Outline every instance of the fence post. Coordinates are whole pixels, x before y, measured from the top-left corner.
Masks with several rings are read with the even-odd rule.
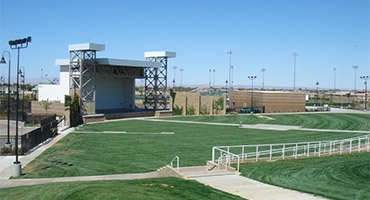
[[[270,144],[270,162],[272,159],[272,144]]]
[[[310,149],[309,145],[310,143],[308,141],[307,146],[307,157],[309,157],[310,150],[308,149]]]
[[[298,149],[298,143],[296,143],[295,155],[295,159],[297,159]]]
[[[256,157],[256,162],[258,162],[258,155],[259,157],[258,152],[258,145],[256,145],[256,155],[255,153]]]
[[[358,137],[358,152],[362,151],[360,150],[361,144],[361,139],[362,138]]]
[[[285,144],[283,144],[282,153],[282,157],[284,161],[285,158]]]

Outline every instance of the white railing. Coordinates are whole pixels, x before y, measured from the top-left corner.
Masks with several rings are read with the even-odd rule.
[[[173,168],[173,163],[176,159],[176,170],[179,171],[179,157],[177,156],[175,156],[171,161],[169,165],[170,165],[171,168]]]
[[[244,145],[230,146],[220,146],[212,148],[212,161],[215,163],[222,164],[226,166],[230,166],[230,163],[237,163],[239,171],[239,163],[249,161],[270,160],[277,159],[294,158],[315,156],[319,156],[337,154],[357,152],[365,151],[369,152],[370,148],[370,135],[365,135],[341,140],[325,141],[317,141],[293,143],[273,144]]]
[[[226,171],[227,170],[231,167],[231,163],[236,161],[237,163],[237,172],[239,172],[240,160],[240,156],[232,153],[230,152],[225,151],[221,149],[220,150],[221,155],[218,157],[217,162],[218,169],[220,169],[220,166],[223,165],[224,165]],[[213,159],[212,161],[215,163],[215,162]]]

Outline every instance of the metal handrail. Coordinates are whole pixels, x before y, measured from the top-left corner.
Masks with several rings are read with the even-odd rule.
[[[317,141],[292,143],[270,144],[248,145],[224,146],[212,147],[212,161],[215,162],[217,158],[222,161],[222,158],[226,155],[232,155],[231,159],[238,158],[238,164],[241,157],[241,162],[244,162],[244,160],[250,158],[255,158],[257,162],[261,156],[269,156],[270,161],[274,157],[279,157],[283,159],[286,157],[292,157],[296,158],[299,156],[304,156],[308,157],[311,155],[318,155],[318,156],[326,154],[330,155],[337,152],[342,154],[346,148],[350,154],[353,150],[359,152],[363,149],[368,152],[370,151],[370,135],[365,135],[356,137],[339,140],[325,141]],[[216,152],[219,152],[220,157],[216,156]],[[235,148],[239,152],[235,154]],[[280,156],[276,156],[277,153]]]
[[[170,165],[172,169],[173,167],[173,163],[176,158],[176,163],[177,165],[176,170],[179,171],[179,157],[177,156],[175,156],[171,161],[169,165]]]

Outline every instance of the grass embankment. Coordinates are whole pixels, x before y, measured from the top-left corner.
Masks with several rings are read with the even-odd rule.
[[[99,199],[109,200],[112,199],[143,199],[152,200],[175,199],[235,199],[242,199],[242,198],[219,191],[194,181],[185,180],[177,178],[157,178],[155,179],[149,179],[125,181],[99,181],[81,182],[55,183],[32,186],[11,188],[5,189],[0,189],[0,197],[2,200],[19,199],[32,199],[47,200],[51,199],[56,200],[64,200],[67,199],[80,200],[90,199],[88,200]]]
[[[326,157],[321,157],[292,160],[288,160],[272,162],[263,162],[243,164],[241,166],[242,175],[270,184],[301,191],[334,199],[341,199],[345,200],[350,199],[361,199],[366,200],[370,199],[370,153],[355,153],[353,154],[341,155]]]
[[[304,128],[325,129],[344,130],[349,130],[370,131],[370,114],[359,114],[337,113],[305,113],[303,114],[280,114],[248,115],[238,115],[216,116],[180,116],[168,118],[166,119],[173,120],[194,121],[205,122],[228,123],[238,124],[241,122],[244,124],[273,124],[284,125],[301,126]]]
[[[113,174],[136,173],[154,171],[162,166],[166,165],[176,155],[180,157],[180,166],[188,166],[205,165],[206,161],[211,159],[211,151],[213,146],[227,145],[275,143],[310,141],[338,139],[353,137],[354,133],[332,133],[305,131],[282,131],[243,129],[237,127],[194,124],[189,124],[162,122],[155,122],[139,120],[125,121],[86,125],[76,132],[71,133],[41,155],[23,170],[25,178],[79,176]],[[125,131],[126,134],[121,133],[111,134],[104,133],[104,131]],[[175,134],[154,134],[152,133],[172,132]]]
[[[154,122],[137,120],[110,122],[98,124],[85,125],[78,131],[70,134],[46,151],[24,168],[24,178],[41,177],[56,177],[131,173],[153,171],[169,162],[176,155],[180,156],[180,166],[204,165],[206,161],[211,159],[211,147],[222,145],[258,144],[313,141],[349,138],[360,134],[357,133],[325,132],[304,131],[300,130],[284,131],[241,129],[236,127],[164,122]],[[367,199],[363,191],[369,190],[369,165],[369,153],[357,154],[339,156],[268,162],[243,165],[240,169],[247,175],[255,178],[262,177],[270,183],[279,184],[284,187],[288,187],[302,190],[308,184],[312,189],[307,192],[314,192],[320,189],[320,195],[336,198],[332,193],[342,190],[344,194],[338,192],[338,199]],[[66,191],[59,199],[68,199],[72,196],[83,199],[88,197],[79,195],[91,195],[97,199],[119,198],[136,199],[136,196],[121,196],[126,194],[131,195],[147,194],[159,199],[209,199],[209,195],[215,193],[219,195],[219,191],[209,191],[201,185],[179,179],[150,179],[131,181],[101,181],[95,182],[61,183],[18,188],[0,189],[0,196],[6,198],[16,195],[24,195],[18,197],[26,199],[28,195],[38,196],[44,191],[56,200],[58,192]],[[243,116],[188,117],[184,120],[233,123],[237,124],[242,120],[244,124],[255,124],[260,123],[302,126],[308,128],[316,128],[344,130],[370,130],[369,115],[344,114],[311,114],[299,115],[269,115],[276,120],[247,115]],[[103,131],[125,131],[126,133],[107,134]],[[175,134],[154,134],[152,133],[172,132]],[[216,198],[227,199],[231,198],[220,195]],[[93,193],[89,188],[95,189],[101,193]],[[329,170],[338,168],[339,173]],[[138,196],[144,198],[148,200],[149,196]],[[183,117],[176,117],[172,119],[178,120]],[[173,190],[166,186],[175,186]],[[171,190],[170,194],[162,190]],[[290,166],[298,166],[294,170]],[[279,179],[283,179],[281,183],[277,183]],[[355,159],[358,155],[363,158]],[[362,179],[358,185],[358,179]],[[193,184],[187,188],[187,184]]]

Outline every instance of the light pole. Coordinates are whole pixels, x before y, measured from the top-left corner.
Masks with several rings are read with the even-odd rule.
[[[210,68],[209,70],[209,88],[211,88],[211,74],[212,70]]]
[[[173,84],[173,89],[175,89],[175,84],[176,74],[177,66],[173,66],[174,73]]]
[[[370,77],[367,75],[365,76],[360,76],[360,79],[364,80],[365,88],[365,106],[364,111],[367,111],[367,79]]]
[[[216,70],[214,68],[213,70],[213,86],[215,89],[215,74]]]
[[[231,80],[231,60],[232,50],[227,50],[227,54],[229,54],[229,79],[227,80],[230,80],[229,84],[229,88],[230,88]]]
[[[254,75],[252,75],[247,77],[251,80],[252,86],[251,101],[251,110],[252,108],[251,112],[253,115],[254,109],[254,105],[253,90],[254,90],[253,85],[253,81],[258,77]]]
[[[334,92],[336,89],[336,68],[333,68],[334,76]]]
[[[233,71],[234,67],[235,66],[231,65],[231,85],[230,90],[234,89],[233,88]]]
[[[21,66],[21,71],[20,69],[19,73],[21,77],[22,89],[22,119],[21,117],[23,123],[24,121],[24,104],[25,96],[24,98],[25,82],[25,67],[23,66]]]
[[[18,51],[17,66],[17,76],[16,101],[16,130],[15,145],[15,149],[16,159],[14,163],[15,168],[13,177],[14,176],[17,177],[21,175],[21,164],[18,159],[18,119],[19,111],[18,113],[19,103],[19,73],[18,75],[19,69],[19,65],[20,49],[26,48],[28,47],[28,43],[31,42],[31,38],[32,39],[29,35],[29,37],[23,39],[19,39],[11,41],[9,41],[10,48],[14,50],[15,49],[19,50]]]
[[[316,100],[316,104],[318,104],[319,93],[318,89],[319,83],[317,80],[316,84],[317,88],[316,87],[317,95]]]
[[[331,94],[331,106],[333,106],[333,101],[335,100],[336,88],[336,68],[333,68],[334,79],[334,83],[333,92]]]
[[[356,92],[356,77],[357,75],[356,74],[358,66],[352,66],[355,72],[354,77],[354,95]]]
[[[293,91],[295,91],[295,87],[296,73],[296,58],[299,54],[297,52],[293,52],[292,55],[294,58],[294,74],[293,87]]]
[[[180,90],[181,92],[182,90],[182,83],[183,73],[184,69],[180,68],[179,71],[180,69],[180,76],[181,74],[180,79],[181,77],[180,82],[180,87],[181,85]]]
[[[261,69],[262,73],[262,90],[264,90],[264,83],[265,85],[264,80],[264,72],[267,70],[264,68]]]
[[[9,51],[5,51],[2,53],[2,57],[0,63],[2,64],[6,64],[5,57],[4,59],[4,54],[7,53],[8,55],[9,66],[8,69],[8,89],[7,106],[7,141],[5,145],[5,147],[9,148],[10,150],[12,147],[12,145],[10,141],[10,80],[11,62],[11,55]]]

